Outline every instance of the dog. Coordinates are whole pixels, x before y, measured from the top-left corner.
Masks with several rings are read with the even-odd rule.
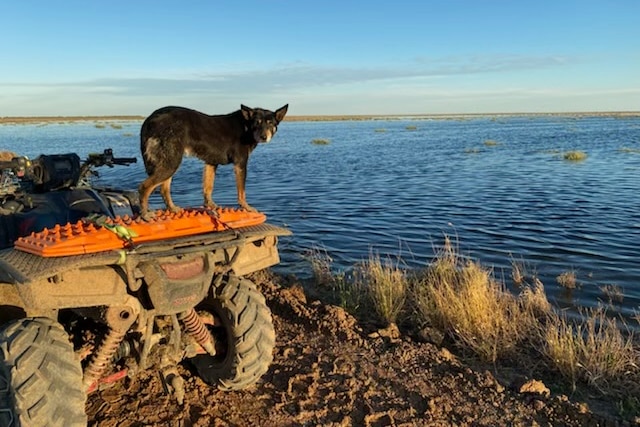
[[[140,216],[146,219],[152,218],[153,214],[148,211],[148,199],[158,185],[167,208],[174,213],[181,209],[173,203],[170,192],[172,178],[179,167],[184,155],[197,157],[205,163],[202,179],[202,188],[205,207],[213,209],[217,207],[212,198],[216,169],[218,165],[233,164],[237,191],[237,200],[240,207],[248,211],[257,212],[246,201],[245,186],[249,156],[259,143],[269,142],[276,132],[279,124],[284,118],[288,109],[288,103],[274,112],[260,108],[251,108],[241,104],[240,110],[224,115],[208,115],[192,109],[174,106],[163,107],[153,112],[143,123],[141,129],[141,150],[146,172],[148,176],[139,186],[140,204]]]

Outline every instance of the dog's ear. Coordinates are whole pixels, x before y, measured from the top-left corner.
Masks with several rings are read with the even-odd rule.
[[[286,105],[275,111],[276,120],[279,122],[281,122],[285,116],[287,112],[288,108],[288,104],[286,104]]]
[[[241,105],[241,109],[244,119],[248,121],[251,119],[254,113],[254,111],[253,109],[242,104]]]

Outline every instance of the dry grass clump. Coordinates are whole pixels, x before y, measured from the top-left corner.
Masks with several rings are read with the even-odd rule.
[[[577,381],[584,381],[603,392],[625,392],[618,388],[633,378],[640,379],[640,356],[633,344],[633,333],[627,331],[624,335],[617,321],[606,316],[605,310],[599,308],[590,310],[583,316],[587,320],[579,321],[572,321],[554,314],[542,329],[542,352],[551,361],[553,365],[563,376],[571,381],[574,387]],[[640,393],[640,384],[636,384],[635,388]]]
[[[559,285],[565,288],[570,289],[575,289],[577,286],[577,280],[576,273],[574,270],[570,270],[561,273],[560,275],[556,276],[556,280]]]
[[[417,130],[417,126],[413,125],[407,125],[405,129],[408,130]]]
[[[357,270],[356,279],[359,283],[358,289],[362,289],[366,294],[379,318],[387,324],[396,324],[406,304],[408,284],[405,271],[399,267],[399,262],[394,262],[388,258],[383,262],[379,255],[371,254],[369,259],[360,264]]]
[[[316,138],[311,141],[313,145],[327,145],[331,142],[327,139]]]
[[[612,284],[607,285],[603,285],[600,289],[603,294],[608,300],[611,303],[622,303],[624,299],[624,291],[620,286]]]
[[[586,159],[587,158],[587,154],[585,152],[581,151],[571,151],[563,153],[563,157],[564,159],[570,161],[582,161]]]
[[[305,257],[311,264],[315,282],[321,293],[328,293],[328,298],[330,302],[338,305],[347,311],[354,314],[360,309],[364,298],[364,294],[358,283],[350,279],[344,271],[336,272],[332,271],[333,260],[325,249],[315,248],[306,253]]]
[[[485,140],[484,143],[485,146],[495,146],[499,144],[498,141],[490,139],[489,140]]]
[[[483,359],[494,362],[499,358],[512,352],[520,342],[524,340],[535,319],[535,314],[529,307],[542,305],[530,303],[533,299],[528,296],[526,303],[518,297],[508,291],[492,277],[491,271],[482,267],[476,262],[464,259],[458,256],[447,239],[443,248],[431,266],[427,269],[421,282],[416,290],[415,298],[419,317],[424,321],[435,325],[454,337],[466,347],[471,349]],[[537,292],[530,295],[545,295]]]
[[[519,286],[525,284],[527,279],[528,273],[528,269],[526,264],[523,259],[518,260],[512,259],[511,264],[511,277],[514,284]]]
[[[640,349],[636,344],[633,332],[614,319],[608,317],[603,309],[588,310],[578,319],[569,319],[565,314],[556,312],[547,299],[542,283],[533,275],[533,280],[527,281],[525,269],[520,266],[513,275],[523,284],[519,295],[510,292],[493,277],[491,270],[459,255],[446,236],[444,244],[431,264],[417,276],[411,276],[401,268],[401,262],[372,255],[356,267],[355,274],[351,277],[344,273],[331,273],[331,257],[325,251],[315,250],[309,256],[317,285],[329,289],[333,301],[362,319],[370,321],[374,312],[377,318],[389,324],[409,320],[404,324],[417,330],[427,325],[451,337],[458,346],[471,351],[486,361],[495,362],[504,356],[518,356],[523,353],[539,352],[552,370],[557,371],[575,387],[578,382],[584,382],[601,392],[619,399],[622,412],[640,415],[640,399],[628,397],[640,396]]]

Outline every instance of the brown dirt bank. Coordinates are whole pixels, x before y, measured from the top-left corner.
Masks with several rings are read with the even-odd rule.
[[[491,369],[473,367],[446,349],[399,335],[392,330],[372,332],[364,329],[355,319],[340,308],[307,299],[300,285],[293,279],[285,286],[277,285],[285,279],[262,273],[253,277],[259,285],[273,314],[277,337],[275,359],[269,371],[258,384],[243,392],[220,392],[207,386],[188,369],[182,368],[186,392],[183,406],[165,392],[157,376],[150,374],[133,381],[126,380],[91,395],[87,407],[91,426],[182,426],[371,426],[517,425],[568,426],[633,425],[616,419],[611,407],[604,407],[599,414],[591,410],[588,405],[560,394],[546,394],[543,386],[527,391],[520,386],[531,378],[522,377],[512,383],[496,378]]]

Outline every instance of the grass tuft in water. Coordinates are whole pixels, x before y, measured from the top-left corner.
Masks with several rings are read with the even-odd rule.
[[[556,277],[557,283],[561,286],[568,289],[575,289],[577,286],[577,278],[575,270],[569,270],[562,273]]]
[[[587,158],[587,154],[585,152],[581,151],[568,151],[570,152],[566,152],[563,154],[563,158],[568,161],[582,161],[586,159]]]
[[[608,284],[601,287],[600,289],[603,295],[607,298],[610,303],[622,303],[624,299],[624,291],[620,286],[612,284]]]

